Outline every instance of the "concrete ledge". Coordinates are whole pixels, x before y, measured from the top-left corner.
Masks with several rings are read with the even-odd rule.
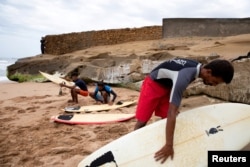
[[[246,34],[250,33],[250,18],[166,18],[168,19],[163,19],[163,38],[176,37],[180,37],[201,36],[220,37],[236,35],[242,34]]]

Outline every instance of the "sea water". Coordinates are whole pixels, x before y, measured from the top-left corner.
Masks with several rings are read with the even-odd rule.
[[[8,79],[6,75],[7,75],[7,67],[12,64],[14,64],[17,59],[15,58],[4,58],[0,57],[0,82],[3,81],[8,81]]]

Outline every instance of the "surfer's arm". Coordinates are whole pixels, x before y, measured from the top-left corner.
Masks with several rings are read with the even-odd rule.
[[[113,95],[112,102],[114,102],[117,96],[117,94],[112,90],[109,92]]]
[[[166,132],[165,130],[166,138],[166,142],[164,146],[157,152],[156,152],[155,156],[155,160],[157,161],[161,160],[161,163],[164,163],[167,159],[168,157],[172,157],[170,158],[173,159],[174,153],[173,145],[174,133],[176,121],[176,116],[177,116],[179,112],[178,111],[178,107],[175,105],[171,103],[170,104],[168,114],[168,116],[166,126]]]
[[[62,87],[66,87],[67,88],[72,89],[76,88],[76,85],[71,86],[65,85],[67,84],[60,83],[61,88]]]
[[[175,105],[171,103],[170,102],[169,108],[167,121],[166,128],[166,145],[171,146],[173,146],[174,133],[176,121],[176,118],[179,112],[178,111],[178,107]]]

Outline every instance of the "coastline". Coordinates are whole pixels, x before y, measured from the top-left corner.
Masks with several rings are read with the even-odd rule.
[[[5,83],[18,83],[10,80],[5,76],[1,76],[0,79],[0,84]]]

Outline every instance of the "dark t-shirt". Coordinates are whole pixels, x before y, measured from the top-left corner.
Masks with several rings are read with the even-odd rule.
[[[197,62],[197,61],[179,58],[175,58],[177,59],[172,59],[168,61],[164,62],[151,71],[150,76],[153,80],[161,84],[166,87],[171,88],[170,100],[170,104],[171,102],[177,106],[179,106],[181,102],[183,92],[192,81],[199,76],[200,69],[201,65],[201,63]]]
[[[81,90],[88,91],[86,83],[82,80],[80,79],[76,79],[78,80],[74,81],[75,85],[79,87]]]
[[[111,93],[113,96],[113,97],[112,101],[114,102],[117,96],[117,94],[112,90],[110,86],[106,85],[103,86],[105,87],[101,90],[100,91],[97,85],[94,93],[94,96],[95,98],[99,90],[100,92],[103,91],[108,92],[106,93],[110,96]]]

